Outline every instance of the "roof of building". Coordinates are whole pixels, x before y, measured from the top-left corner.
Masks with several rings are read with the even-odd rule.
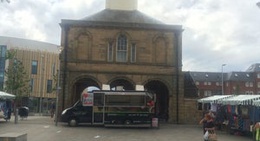
[[[196,81],[203,81],[216,82],[220,82],[222,79],[222,73],[220,72],[194,72],[190,71],[185,73],[189,73],[193,80]],[[238,72],[232,71],[234,72],[224,73],[223,74],[223,80],[226,81],[245,81],[243,82],[249,81],[253,81],[254,78],[253,73],[254,72]]]
[[[191,77],[192,77],[194,81],[205,81],[216,82],[220,82],[222,80],[222,73],[216,72],[189,72]],[[223,75],[226,75],[225,72]]]
[[[97,27],[99,26],[104,27],[102,26],[111,27],[132,28],[154,29],[171,31],[182,32],[183,30],[182,26],[180,25],[173,25],[165,24],[162,22],[149,16],[148,16],[141,12],[137,10],[121,10],[109,9],[105,9],[101,11],[92,15],[86,17],[82,19],[76,20],[66,19],[62,19],[60,24],[62,27],[66,25],[83,26],[93,26]]]
[[[254,79],[254,77],[252,73],[250,72],[230,72],[229,74],[228,72],[225,79],[231,81],[250,81]]]
[[[136,23],[153,24],[164,24],[164,23],[158,20],[146,15],[143,13],[137,10],[117,10],[109,9],[105,9],[93,15],[86,17],[80,20],[90,21],[94,21],[111,22],[129,23]]]
[[[60,46],[54,44],[38,41],[26,39],[16,38],[14,37],[10,37],[0,36],[0,45],[6,45],[8,49],[13,49],[17,48],[17,49],[34,50],[44,51],[48,52],[59,53],[58,47]]]
[[[254,64],[253,64],[245,71],[250,72],[260,72],[260,63],[256,63]]]

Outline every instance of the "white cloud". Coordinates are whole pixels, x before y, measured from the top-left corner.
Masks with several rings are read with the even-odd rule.
[[[260,45],[260,25],[260,9],[255,5],[259,0],[244,1],[230,0],[163,0],[165,1],[157,0],[150,1],[148,0],[139,0],[138,10],[167,24],[173,24],[183,25],[184,30],[183,35],[183,70],[198,71],[219,71],[222,63],[226,63],[225,70],[230,71],[244,70],[253,63],[260,63],[258,49]],[[97,12],[105,8],[105,0],[78,0],[74,1],[68,0],[47,0],[43,1],[27,0],[26,1],[12,0],[10,4],[4,3],[0,4],[1,13],[0,16],[1,21],[0,26],[0,36],[10,36],[44,41],[56,44],[60,44],[60,36],[61,30],[59,24],[62,19],[80,19]]]

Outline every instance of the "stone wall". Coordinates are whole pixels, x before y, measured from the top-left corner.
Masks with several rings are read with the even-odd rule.
[[[198,105],[196,104],[198,104],[196,99],[184,99],[184,104],[185,102],[184,107],[184,116],[185,124],[198,124],[202,117],[203,113],[201,110],[198,110]]]

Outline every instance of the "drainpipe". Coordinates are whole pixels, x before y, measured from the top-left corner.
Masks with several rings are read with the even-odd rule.
[[[62,109],[64,109],[65,105],[65,96],[66,92],[64,91],[66,91],[66,87],[67,83],[66,84],[67,80],[66,81],[67,77],[67,72],[66,74],[67,70],[67,64],[68,60],[67,62],[68,45],[68,32],[69,28],[68,25],[64,25],[63,29],[64,28],[65,39],[63,40],[65,40],[64,43],[65,41],[64,46],[64,63],[63,68],[64,66],[63,71],[63,83],[62,92],[63,90],[62,97]]]
[[[176,41],[175,45],[176,49],[176,120],[178,124],[179,122],[179,37],[177,33],[174,33]]]
[[[182,63],[182,53],[181,55],[182,51],[181,49],[182,44],[181,37],[183,30],[179,30],[181,31],[176,31],[178,32],[174,34],[176,38],[176,62],[177,60],[176,65],[176,77],[177,75],[176,79],[177,83],[176,81],[176,112],[177,110],[176,118],[178,124],[179,122],[179,106],[180,86],[179,84],[180,72],[182,64],[181,61]]]

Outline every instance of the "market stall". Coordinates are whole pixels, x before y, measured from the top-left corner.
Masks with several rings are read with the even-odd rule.
[[[260,100],[260,95],[238,95],[224,99],[218,102],[226,106],[227,111],[228,127],[229,128],[231,133],[244,135],[249,133],[250,131],[250,126],[254,123],[255,115],[255,110],[253,104],[254,101],[259,100]]]
[[[4,100],[8,100],[16,98],[14,97],[16,96],[2,91],[0,91],[0,99]]]
[[[225,124],[227,122],[223,122],[227,119],[226,112],[226,107],[221,105],[220,102],[220,101],[234,96],[235,95],[213,95],[215,96],[211,96],[196,100],[200,103],[201,103],[202,110],[204,111],[202,116],[204,116],[204,114],[210,111],[213,113],[214,118],[217,129],[221,130],[223,127],[223,123]]]
[[[9,120],[11,117],[12,101],[14,98],[15,100],[15,95],[10,94],[2,91],[0,91],[0,119],[2,119]]]

